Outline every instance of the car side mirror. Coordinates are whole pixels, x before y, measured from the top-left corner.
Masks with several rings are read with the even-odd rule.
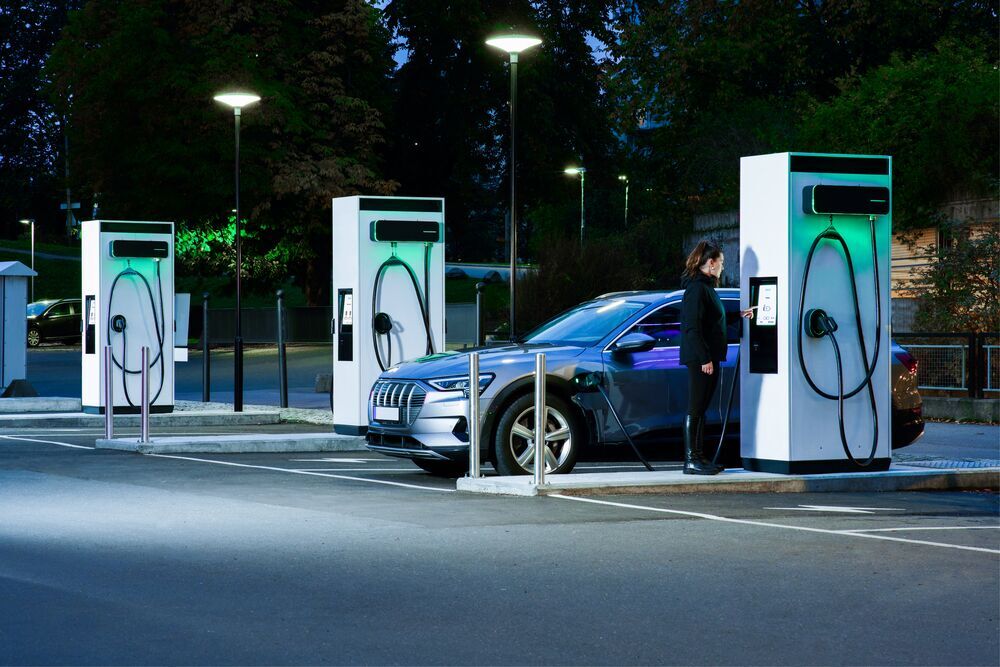
[[[643,333],[636,332],[627,335],[618,340],[612,350],[616,352],[625,352],[630,353],[651,351],[657,343],[655,339]]]

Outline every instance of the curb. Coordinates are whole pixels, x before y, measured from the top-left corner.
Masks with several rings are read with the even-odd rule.
[[[133,438],[98,439],[95,444],[96,448],[150,454],[211,453],[223,454],[240,453],[333,452],[347,452],[366,451],[364,437],[340,436],[328,433],[283,434],[250,436],[162,437],[153,439],[148,443],[142,443]]]
[[[211,426],[245,426],[275,424],[281,423],[280,412],[219,413],[203,412],[180,412],[150,415],[150,426],[177,426],[188,427]],[[49,413],[33,415],[0,415],[0,429],[11,428],[55,428],[80,427],[103,428],[105,421],[104,416],[78,413]],[[114,419],[115,427],[135,427],[140,425],[140,414],[116,415]]]
[[[879,473],[857,473],[814,475],[778,475],[734,470],[727,474],[693,480],[679,471],[656,473],[614,473],[567,475],[563,478],[537,487],[531,477],[459,478],[456,484],[457,490],[473,493],[529,497],[548,494],[580,495],[723,493],[790,493],[873,492],[985,489],[1000,491],[1000,468],[972,469],[925,469],[901,465]],[[641,476],[654,477],[646,480]]]

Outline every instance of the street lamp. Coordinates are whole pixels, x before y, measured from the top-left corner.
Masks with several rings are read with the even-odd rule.
[[[30,225],[31,253],[31,268],[34,273],[35,245],[35,219],[21,219],[19,224]],[[31,278],[31,301],[34,302],[34,275]]]
[[[585,220],[585,204],[584,200],[585,182],[585,178],[586,168],[582,167],[569,167],[564,169],[564,173],[571,175],[579,175],[580,179],[580,243],[582,248],[584,242]]]
[[[239,197],[240,193],[239,180],[240,171],[239,167],[240,127],[241,109],[260,100],[260,96],[245,92],[228,92],[214,96],[215,100],[233,108],[235,123],[235,242],[236,250],[236,313],[234,347],[234,412],[243,412],[243,345],[241,325],[241,227]]]
[[[513,342],[516,336],[515,320],[516,314],[516,275],[517,241],[516,188],[516,134],[517,66],[519,53],[541,44],[541,40],[533,36],[522,34],[503,34],[494,36],[486,40],[486,44],[505,51],[509,54],[510,68],[510,218],[510,315],[510,337]]]
[[[628,176],[623,174],[618,176],[618,179],[625,183],[624,200],[624,220],[625,228],[627,228],[628,220],[628,203],[629,181]]]

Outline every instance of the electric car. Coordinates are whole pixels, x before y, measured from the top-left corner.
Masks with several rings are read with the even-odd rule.
[[[44,342],[53,341],[59,341],[69,344],[79,343],[81,339],[81,330],[82,312],[80,299],[64,299],[60,300],[44,300],[30,303],[27,307],[27,342],[30,347],[36,347]]]
[[[482,460],[491,462],[500,474],[526,474],[533,469],[534,410],[533,377],[536,352],[545,352],[547,376],[546,470],[557,473],[570,472],[583,448],[624,443],[625,437],[608,405],[609,401],[639,448],[657,457],[677,451],[687,404],[687,369],[679,363],[681,291],[617,292],[588,301],[553,318],[514,344],[480,349],[479,390],[483,407]],[[373,384],[368,401],[369,424],[366,437],[369,450],[410,460],[432,474],[458,476],[468,468],[468,426],[465,414],[468,388],[468,355],[462,351],[428,356],[391,367]],[[906,446],[923,434],[923,424],[913,358],[893,343],[893,448]],[[729,348],[716,398],[706,415],[706,446],[713,453],[712,433],[718,437],[734,375],[740,328],[739,289],[717,289],[727,313]],[[739,401],[737,385],[727,432],[738,436]],[[724,460],[738,460],[738,437],[727,441]]]

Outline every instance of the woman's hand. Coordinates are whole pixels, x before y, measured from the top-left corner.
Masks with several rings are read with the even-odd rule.
[[[714,366],[712,362],[708,362],[710,363],[703,364],[701,367],[702,372],[708,375],[712,375],[714,371]]]
[[[749,319],[753,317],[754,308],[748,308],[740,311],[740,317]]]

